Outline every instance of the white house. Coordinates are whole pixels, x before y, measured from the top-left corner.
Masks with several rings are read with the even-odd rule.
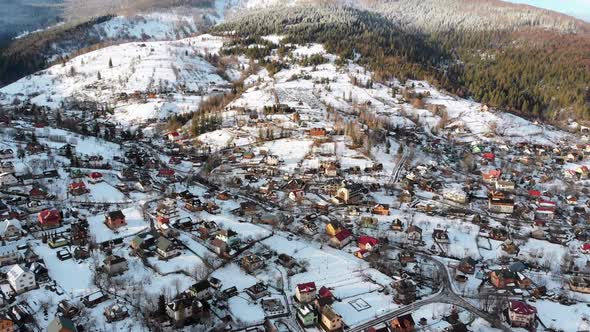
[[[6,220],[0,223],[0,239],[10,241],[17,240],[21,237],[22,233],[22,227],[19,220],[15,219]]]
[[[19,265],[15,265],[7,272],[7,278],[9,283],[16,293],[22,293],[35,288],[36,287],[35,274],[25,267],[24,268]]]
[[[448,200],[451,201],[463,204],[466,203],[467,199],[467,195],[463,190],[451,189],[445,189],[443,192],[443,197]]]
[[[279,160],[277,156],[273,155],[267,155],[266,158],[266,164],[271,166],[275,166],[279,164]]]
[[[294,190],[289,193],[289,198],[293,201],[298,202],[304,199],[305,197],[305,192],[302,190]]]
[[[0,174],[0,186],[11,186],[17,184],[18,184],[18,180],[14,173],[9,173],[8,172]]]

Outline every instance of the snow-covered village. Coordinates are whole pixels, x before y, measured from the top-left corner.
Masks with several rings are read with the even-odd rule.
[[[441,89],[426,80],[380,78],[362,62],[330,53],[321,43],[288,43],[280,33],[244,39],[230,31],[215,30],[200,35],[197,25],[186,17],[181,38],[170,29],[169,17],[152,14],[140,24],[118,16],[102,24],[101,34],[132,33],[144,39],[84,52],[0,88],[0,331],[249,331],[295,332],[524,331],[590,331],[590,129],[572,120],[566,129],[522,117]]]

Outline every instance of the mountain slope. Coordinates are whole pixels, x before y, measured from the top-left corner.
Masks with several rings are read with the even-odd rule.
[[[590,35],[587,31],[588,25],[566,16],[528,7],[501,3],[486,19],[483,11],[473,6],[460,6],[464,0],[446,0],[438,2],[398,1],[364,1],[360,5],[371,10],[344,8],[331,6],[293,7],[288,10],[271,8],[239,16],[217,28],[217,31],[234,31],[239,35],[263,36],[267,34],[282,34],[287,36],[285,43],[323,42],[328,50],[344,58],[353,59],[357,53],[361,55],[359,61],[373,70],[378,81],[394,77],[429,80],[438,86],[463,96],[471,96],[478,100],[524,116],[554,120],[564,120],[568,118],[590,119],[590,95],[587,83],[590,77]],[[486,6],[496,6],[496,1],[480,0]],[[466,19],[470,13],[475,13],[475,18]],[[431,17],[438,17],[431,27]],[[449,4],[450,9],[437,11]],[[477,17],[485,24],[477,24]],[[457,13],[447,15],[451,10]]]

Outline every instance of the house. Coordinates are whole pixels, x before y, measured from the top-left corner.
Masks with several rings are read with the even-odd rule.
[[[305,197],[305,191],[303,190],[294,190],[289,193],[289,199],[291,199],[293,201],[298,202],[302,201]]]
[[[322,308],[321,315],[320,323],[323,329],[327,332],[337,331],[342,329],[342,317],[334,311],[334,309],[329,305],[327,305]]]
[[[277,166],[279,163],[279,158],[275,155],[268,155],[265,157],[265,161],[267,165],[272,166]]]
[[[164,259],[169,259],[177,256],[181,254],[181,251],[179,247],[175,244],[166,238],[162,236],[160,236],[156,242],[156,251],[158,255]]]
[[[35,275],[35,279],[37,283],[44,282],[48,280],[49,280],[49,276],[48,272],[49,272],[47,268],[43,262],[34,262],[24,265]]]
[[[398,218],[396,218],[392,223],[390,227],[391,230],[398,232],[402,232],[403,230],[404,225],[402,221]]]
[[[410,332],[414,331],[415,326],[415,322],[412,317],[411,313],[397,317],[390,322],[390,326],[392,330],[392,332]]]
[[[0,314],[0,332],[14,332],[15,330],[15,326],[14,322],[10,316],[5,314]]]
[[[515,189],[515,183],[512,181],[500,180],[496,180],[495,183],[495,188],[496,190],[505,191],[514,191]]]
[[[10,244],[6,245],[0,246],[0,266],[3,266],[17,263],[21,258],[21,254],[18,250],[17,244]]]
[[[525,302],[521,301],[511,300],[509,306],[508,311],[508,315],[509,321],[512,327],[533,328],[536,326],[536,316],[537,312],[536,308],[530,305]]]
[[[17,264],[12,267],[7,273],[7,279],[10,285],[16,293],[22,293],[37,287],[34,273],[27,268]]]
[[[204,279],[194,284],[189,288],[188,292],[197,299],[202,301],[211,298],[212,294],[211,284],[210,283],[207,279]]]
[[[496,198],[490,197],[488,203],[488,207],[489,211],[494,213],[511,214],[514,212],[514,201],[513,199],[505,198]]]
[[[5,172],[0,174],[0,187],[5,187],[10,186],[17,185],[19,182],[18,178],[13,174],[15,173],[9,173]]]
[[[180,139],[180,134],[177,132],[176,131],[168,133],[167,137],[169,141],[174,142]]]
[[[418,242],[422,241],[422,230],[421,228],[417,226],[412,225],[408,227],[406,231],[407,237],[408,240]]]
[[[105,224],[111,229],[116,229],[123,226],[127,225],[125,217],[121,210],[115,210],[117,211],[112,211],[107,213],[105,217]]]
[[[433,232],[432,236],[435,242],[439,243],[440,244],[447,244],[450,242],[449,237],[447,230],[439,229],[434,229]]]
[[[342,226],[339,224],[341,223],[330,221],[332,222],[327,223],[326,226],[326,233],[330,236],[334,236],[341,231],[342,231]]]
[[[270,292],[268,290],[268,286],[263,282],[259,282],[254,285],[245,289],[245,292],[249,295],[251,299],[256,301],[257,300],[266,296],[270,296]]]
[[[406,305],[410,304],[416,300],[416,284],[412,280],[408,279],[401,279],[393,283],[393,287],[396,292],[395,299],[396,303],[400,303]]]
[[[371,255],[371,252],[367,250],[363,249],[358,249],[360,250],[355,251],[354,256],[360,259],[365,259]]]
[[[47,209],[40,212],[39,211],[38,218],[37,217],[40,227],[43,229],[47,229],[52,228],[59,227],[62,219],[60,211],[59,211],[55,209]]]
[[[502,173],[502,171],[500,170],[492,170],[488,172],[483,174],[482,176],[483,178],[483,182],[486,183],[490,184],[495,183],[495,181],[501,177]]]
[[[270,318],[279,316],[285,313],[285,307],[280,299],[276,298],[269,298],[267,299],[262,299],[261,303],[265,314],[266,318]]]
[[[128,317],[129,313],[127,307],[119,302],[116,302],[111,305],[110,305],[105,308],[103,313],[105,317],[108,322],[114,322],[122,320]]]
[[[216,238],[209,242],[212,248],[217,255],[221,256],[225,255],[228,251],[228,248],[227,243],[217,238]]]
[[[63,315],[65,317],[70,319],[76,316],[80,313],[80,309],[71,303],[67,300],[64,299],[59,302],[58,305],[57,311]]]
[[[568,285],[571,290],[575,292],[585,293],[586,294],[590,294],[590,278],[584,277],[580,277],[576,276],[571,278],[568,281]]]
[[[465,204],[467,201],[467,195],[464,191],[460,190],[447,189],[443,191],[443,198],[450,201],[462,204]]]
[[[23,233],[22,227],[20,221],[16,219],[8,219],[0,223],[0,238],[4,241],[14,241],[20,239]]]
[[[403,250],[399,253],[398,257],[400,262],[403,263],[412,263],[416,261],[416,259],[415,254],[413,250]]]
[[[202,314],[204,309],[201,301],[184,293],[166,305],[166,312],[167,316],[171,319],[175,326],[179,328],[184,326],[187,320],[193,320],[199,318]]]
[[[309,132],[310,136],[315,137],[323,137],[327,135],[327,132],[325,128],[319,128],[315,127],[317,128],[311,128]]]
[[[362,216],[360,219],[360,226],[363,228],[377,228],[378,226],[378,219],[375,217],[366,216]]]
[[[262,257],[261,257],[257,255],[251,254],[249,255],[245,255],[241,260],[241,265],[247,272],[252,273],[257,270],[262,268],[265,264],[265,262]]]
[[[312,303],[316,296],[316,286],[314,282],[307,282],[309,283],[298,284],[296,288],[295,294],[295,298],[301,303]]]
[[[315,326],[318,322],[318,316],[316,312],[313,307],[309,304],[303,304],[297,307],[297,318],[303,327],[311,327]]]
[[[349,244],[352,240],[352,234],[349,230],[345,229],[344,229],[338,233],[329,240],[329,245],[336,248],[340,249],[344,247]]]
[[[506,269],[502,269],[500,270],[495,270],[491,271],[488,275],[490,283],[495,287],[501,289],[509,287],[515,287],[518,279],[518,275],[514,272]]]
[[[232,247],[240,242],[240,238],[239,238],[237,233],[234,231],[230,229],[222,229],[216,236],[216,238],[224,242],[229,246],[227,247]]]
[[[47,332],[78,332],[78,330],[76,326],[71,320],[66,318],[62,316],[56,316],[47,328]]]
[[[103,181],[103,174],[99,172],[90,172],[92,173],[88,174],[89,182],[93,184],[95,184],[99,183]]]
[[[373,237],[368,236],[364,235],[361,235],[358,239],[358,247],[363,250],[370,251],[376,250],[379,244],[379,240]]]
[[[324,175],[328,177],[336,177],[338,174],[338,168],[333,164],[329,164],[324,170]]]
[[[371,213],[374,214],[385,216],[389,216],[390,214],[389,205],[387,204],[377,204],[372,208]]]
[[[121,274],[128,270],[128,265],[127,260],[123,257],[118,256],[114,255],[109,255],[104,259],[103,263],[103,267],[106,273],[111,276]]]
[[[159,169],[158,174],[159,177],[163,177],[170,178],[174,176],[175,175],[175,171],[172,169]]]
[[[78,181],[80,182],[74,182],[69,184],[68,189],[69,194],[74,195],[72,196],[77,196],[85,194],[88,192],[87,188],[84,182],[82,181]]]
[[[461,260],[457,269],[461,272],[467,274],[474,274],[476,265],[477,265],[477,261],[470,257],[466,257]]]
[[[75,245],[80,246],[86,246],[88,243],[88,225],[83,222],[76,222],[72,224],[71,223],[70,236],[70,242]]]
[[[92,308],[99,304],[104,302],[108,300],[109,298],[108,294],[105,293],[99,290],[93,293],[87,295],[82,298],[82,301],[85,306],[89,308]]]

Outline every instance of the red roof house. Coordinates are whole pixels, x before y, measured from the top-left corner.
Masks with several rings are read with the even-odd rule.
[[[84,182],[80,181],[81,182],[74,182],[69,185],[68,188],[69,193],[76,196],[84,194],[87,192],[87,189]]]
[[[39,211],[38,218],[37,218],[41,227],[44,229],[56,227],[60,225],[61,221],[62,220],[60,211],[59,211],[55,209],[47,209],[40,212]]]
[[[590,243],[585,243],[581,245],[580,249],[582,253],[586,254],[590,254]]]
[[[527,303],[520,301],[514,301],[510,301],[509,312],[509,319],[512,327],[523,327],[525,328],[530,327],[534,327],[537,312],[536,308],[532,306]]]
[[[359,237],[358,242],[358,247],[363,250],[372,251],[376,249],[379,243],[379,240],[373,237],[363,235]]]
[[[98,183],[102,181],[103,179],[103,174],[99,172],[93,172],[88,175],[88,176],[90,180],[88,180],[92,183]]]
[[[295,296],[298,301],[302,303],[308,303],[312,302],[315,298],[316,294],[316,286],[314,282],[307,282],[309,283],[298,284],[296,289]]]

